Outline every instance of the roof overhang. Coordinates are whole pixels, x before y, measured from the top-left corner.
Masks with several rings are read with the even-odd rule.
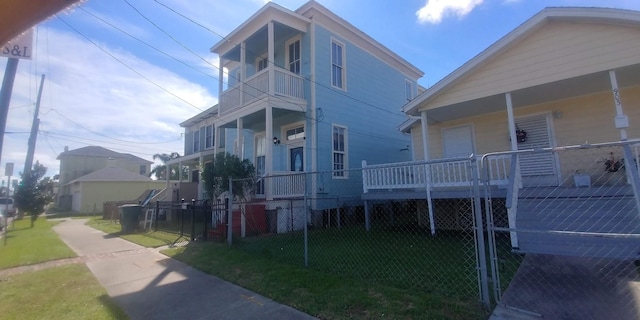
[[[640,12],[636,11],[605,8],[546,8],[503,37],[483,51],[425,91],[403,107],[402,111],[410,115],[417,115],[422,108],[472,73],[480,68],[546,24],[552,21],[581,22],[591,22],[624,25],[640,26]]]
[[[80,1],[77,0],[0,0],[0,43],[4,44],[13,39],[33,26],[62,10]]]
[[[306,32],[307,28],[310,23],[309,19],[303,16],[274,3],[270,1],[243,23],[220,41],[211,47],[210,51],[219,55],[223,55],[237,46],[266,25],[271,21],[277,21],[301,32]]]
[[[181,127],[185,128],[203,121],[212,117],[217,116],[218,112],[218,105],[216,105],[212,107],[188,119],[184,121],[179,124]]]

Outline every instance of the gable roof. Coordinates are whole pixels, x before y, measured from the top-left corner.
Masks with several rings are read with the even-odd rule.
[[[101,169],[80,177],[76,179],[69,182],[68,184],[79,182],[122,182],[153,181],[150,177],[144,176],[128,170],[122,168],[116,167],[106,167]]]
[[[152,161],[146,160],[138,157],[131,154],[125,153],[120,153],[98,146],[88,146],[77,149],[65,151],[60,154],[57,158],[59,161],[62,157],[69,156],[88,156],[93,157],[112,158],[116,158],[127,159],[132,162],[147,163],[152,163]]]
[[[640,12],[631,10],[588,7],[550,7],[544,9],[513,30],[457,69],[423,92],[402,108],[403,112],[412,115],[417,115],[420,107],[436,98],[446,91],[462,81],[468,76],[495,59],[509,49],[516,45],[543,26],[553,21],[598,23],[622,25],[640,26]]]

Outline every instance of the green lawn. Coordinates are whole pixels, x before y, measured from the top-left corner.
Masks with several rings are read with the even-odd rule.
[[[51,268],[34,272],[27,272],[0,279],[0,318],[5,319],[127,319],[126,314],[112,301],[85,265],[76,264]]]
[[[0,269],[25,265],[29,265],[52,260],[75,257],[75,253],[65,245],[50,227],[60,222],[52,222],[45,219],[37,219],[32,229],[29,217],[24,219],[15,221],[13,228],[9,228],[7,235],[6,242],[0,240]]]
[[[179,233],[172,233],[174,232],[146,230],[128,234],[121,234],[121,225],[110,220],[104,220],[100,217],[96,217],[87,221],[87,225],[106,233],[119,236],[127,240],[140,245],[153,248],[174,244],[177,240],[187,240],[183,237],[180,237]]]
[[[392,286],[376,281],[370,281],[362,277],[354,277],[350,274],[339,274],[317,270],[280,262],[262,255],[234,249],[218,243],[206,243],[187,247],[165,250],[164,253],[206,272],[235,283],[280,302],[291,306],[322,319],[483,319],[488,316],[473,299],[461,299],[432,293],[427,290],[417,290],[413,287]]]

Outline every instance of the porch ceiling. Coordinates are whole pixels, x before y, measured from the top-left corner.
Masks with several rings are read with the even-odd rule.
[[[611,85],[608,71],[604,71],[544,84],[511,92],[513,108],[529,106],[533,105],[606,91],[611,91]],[[493,112],[506,111],[505,93],[502,93],[433,109],[427,110],[427,116],[430,123],[435,123],[470,117]],[[620,88],[640,85],[640,64],[616,69],[616,78]]]
[[[242,117],[243,121],[243,128],[252,130],[258,132],[265,130],[266,114],[265,109],[261,109],[253,113],[248,114]],[[299,115],[303,113],[297,112],[293,112],[288,110],[273,108],[272,112],[273,118],[278,118],[288,116],[294,114]],[[234,120],[218,126],[224,128],[237,128],[237,123],[234,118]]]
[[[268,27],[265,25],[245,40],[245,46],[248,53],[252,53],[252,56],[258,56],[268,51]],[[278,22],[274,21],[274,39],[287,39],[292,37],[300,31]],[[223,58],[230,61],[239,62],[241,53],[240,50],[240,44],[237,44],[234,48],[225,54],[224,54]]]

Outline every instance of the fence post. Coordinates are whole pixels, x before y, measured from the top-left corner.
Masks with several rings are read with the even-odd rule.
[[[307,184],[306,180],[309,174],[305,174],[305,180],[304,203],[304,217],[305,215],[304,222],[304,266],[308,268],[308,216],[310,213],[310,209],[308,205],[308,201],[307,188],[306,189]]]
[[[184,213],[185,209],[184,198],[183,199],[182,197],[181,202],[180,212],[181,220],[180,237],[182,237],[184,233]]]
[[[475,170],[479,170],[476,157],[472,157],[469,162],[472,175],[473,185],[474,209],[476,246],[478,268],[479,282],[479,287],[480,301],[488,310],[490,306],[489,289],[485,242],[483,228],[482,209],[480,201],[479,177]]]
[[[159,207],[159,200],[157,200],[156,203],[155,214],[154,231],[157,231],[158,229],[158,225]]]
[[[227,242],[230,247],[232,244],[232,236],[233,214],[233,193],[232,182],[233,182],[232,178],[229,178],[229,191],[228,195],[229,203],[228,210],[227,231]]]
[[[195,199],[192,199],[191,204],[191,234],[190,238],[192,242],[195,240]]]

